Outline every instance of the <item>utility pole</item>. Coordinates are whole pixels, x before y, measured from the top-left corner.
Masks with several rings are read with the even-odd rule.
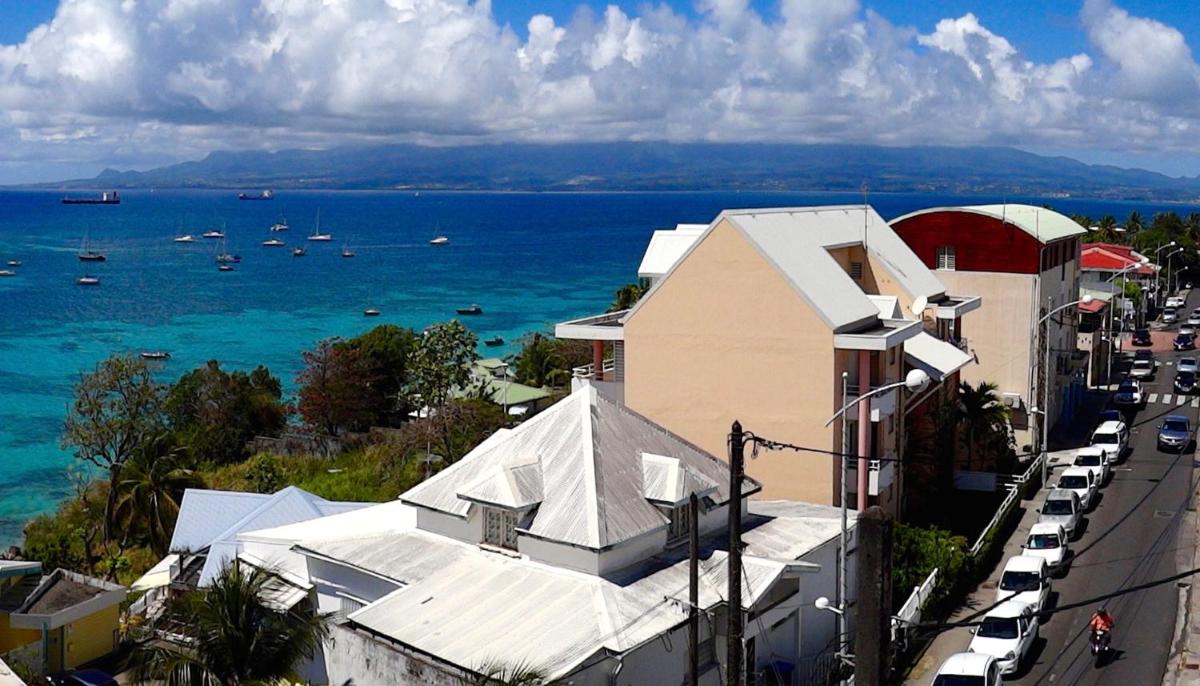
[[[699,540],[698,527],[698,513],[699,503],[697,495],[693,492],[689,498],[689,595],[688,628],[689,652],[688,681],[689,686],[698,686],[699,665],[698,576]]]
[[[855,616],[855,663],[854,686],[886,686],[889,677],[892,579],[892,523],[881,508],[874,506],[859,515],[857,522],[857,581],[858,595]]]
[[[730,491],[728,513],[729,547],[728,556],[728,593],[727,658],[725,686],[740,686],[743,682],[743,624],[741,594],[741,558],[742,554],[741,527],[741,495],[744,472],[744,435],[740,422],[734,421],[729,435]]]

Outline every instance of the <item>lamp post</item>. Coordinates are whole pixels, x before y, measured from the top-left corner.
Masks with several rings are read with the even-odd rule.
[[[1154,259],[1156,264],[1159,263],[1159,255],[1162,250],[1172,247],[1174,247],[1177,243],[1173,240],[1165,244],[1159,246],[1154,253]],[[1156,290],[1158,290],[1160,280],[1159,275],[1159,271],[1156,271],[1155,276]],[[1159,304],[1157,296],[1156,297],[1156,306]]]
[[[1036,322],[1035,329],[1040,332],[1042,323],[1046,321],[1045,344],[1045,354],[1044,358],[1045,372],[1042,384],[1043,404],[1041,410],[1041,422],[1042,482],[1044,486],[1048,477],[1048,431],[1050,422],[1049,407],[1049,394],[1050,378],[1049,361],[1050,349],[1049,320],[1054,314],[1079,304],[1087,304],[1093,301],[1092,296],[1086,295],[1082,298],[1062,305],[1049,311]]]
[[[1113,313],[1114,308],[1112,303],[1116,301],[1115,293],[1108,309],[1108,325],[1109,345],[1106,368],[1106,383],[1111,383],[1111,365],[1113,353],[1113,342],[1116,341],[1119,353],[1122,347],[1120,341],[1114,338],[1112,325]],[[1123,282],[1122,293],[1122,304],[1124,301],[1125,274],[1129,271],[1143,266],[1149,263],[1149,259],[1143,256],[1140,261],[1134,263],[1129,265],[1124,269],[1105,280],[1110,283],[1121,277]]]
[[[1167,292],[1173,294],[1174,292],[1171,283],[1172,281],[1173,265],[1170,258],[1184,251],[1182,247],[1168,253],[1163,259],[1166,260],[1168,268],[1167,287]]]
[[[840,653],[846,655],[845,645],[846,637],[846,618],[842,611],[847,599],[846,555],[848,532],[848,514],[847,509],[848,489],[847,446],[849,442],[848,422],[842,421],[842,438],[839,458],[841,475],[840,490],[841,526],[839,544],[838,567],[839,588],[837,633]],[[826,428],[853,407],[869,397],[902,387],[915,394],[922,391],[931,383],[928,374],[922,370],[914,369],[907,374],[904,380],[879,387],[848,401],[848,371],[842,372],[842,407],[825,424]],[[857,501],[859,513],[866,509],[867,495],[861,476],[868,472],[868,460],[864,457],[859,457],[857,467],[860,476]],[[869,384],[869,380],[860,379],[860,389]]]

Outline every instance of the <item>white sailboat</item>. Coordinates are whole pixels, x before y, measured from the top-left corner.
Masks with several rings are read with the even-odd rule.
[[[288,230],[289,226],[285,217],[281,215],[280,221],[273,224],[270,228],[270,232],[283,232]]]
[[[316,216],[316,222],[313,234],[308,237],[309,241],[327,242],[332,241],[332,235],[328,233],[321,233],[320,228],[320,213],[318,209]]]

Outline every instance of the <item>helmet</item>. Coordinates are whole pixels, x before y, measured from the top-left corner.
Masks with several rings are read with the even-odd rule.
[[[1107,610],[1105,605],[1101,605],[1097,610],[1097,614],[1107,614]]]

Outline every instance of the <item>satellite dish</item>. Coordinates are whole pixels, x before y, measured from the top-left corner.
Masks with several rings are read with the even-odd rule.
[[[912,314],[918,317],[921,317],[928,304],[928,300],[926,296],[918,296],[913,302],[910,308]]]

